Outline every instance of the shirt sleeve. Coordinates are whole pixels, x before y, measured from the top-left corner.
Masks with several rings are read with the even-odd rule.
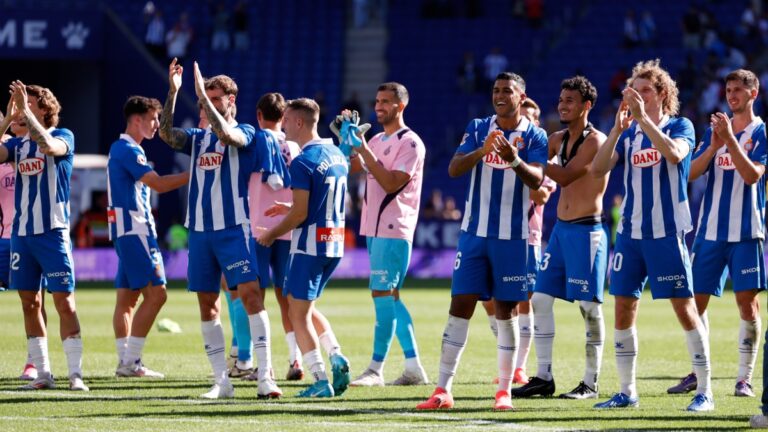
[[[527,163],[538,163],[546,167],[548,152],[548,140],[545,132],[541,129],[535,127],[529,138],[526,160]]]
[[[138,181],[147,173],[154,170],[148,165],[145,155],[138,148],[126,146],[118,152],[117,162],[129,172],[134,181]]]
[[[75,143],[74,134],[68,129],[61,128],[63,129],[55,129],[51,132],[51,136],[56,139],[63,141],[67,146],[67,152],[64,156],[73,155],[75,150]]]
[[[710,147],[711,143],[711,138],[712,130],[710,126],[705,132],[694,153],[693,156],[694,159],[698,158],[702,154],[703,154],[706,149]]]
[[[312,170],[301,156],[292,161],[290,166],[291,184],[291,189],[300,189],[309,191],[311,187],[311,178]]]
[[[477,127],[479,122],[478,120],[472,120],[468,125],[463,136],[458,148],[457,147],[456,153],[467,154],[477,149],[478,147]]]
[[[256,132],[254,127],[249,124],[243,123],[236,126],[245,135],[246,141],[244,148],[250,146],[252,142]]]
[[[689,119],[679,116],[673,124],[671,124],[668,130],[668,136],[672,139],[683,139],[689,146],[689,150],[692,152],[695,146],[695,133],[693,125]]]
[[[192,146],[193,142],[199,143],[205,136],[206,131],[204,129],[194,128],[182,129],[187,136],[186,142],[182,148],[177,150],[178,152],[187,154],[192,155]]]
[[[405,173],[412,177],[417,174],[419,167],[423,166],[423,162],[425,155],[425,148],[421,142],[408,137],[402,144],[392,166],[393,170],[400,171]]]
[[[766,148],[766,129],[765,124],[761,124],[753,133],[752,138],[752,149],[748,153],[750,160],[765,165],[768,158],[768,152]]]
[[[8,154],[7,162],[11,162],[16,163],[16,149],[21,141],[21,138],[11,138],[2,145],[7,148]]]

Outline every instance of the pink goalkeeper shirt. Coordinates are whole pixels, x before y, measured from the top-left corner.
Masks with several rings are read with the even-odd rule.
[[[265,211],[274,204],[275,201],[286,202],[292,202],[292,191],[290,187],[284,187],[276,191],[266,183],[262,182],[262,172],[255,172],[250,176],[248,189],[249,197],[250,219],[252,235],[257,238],[261,233],[270,229],[277,225],[282,220],[284,216],[269,217],[264,215]],[[283,132],[279,132],[269,131],[276,137],[279,143],[281,154],[289,167],[291,162],[301,151],[297,143],[285,140],[285,136]],[[291,240],[291,231],[278,238],[280,240]]]
[[[543,215],[544,205],[537,205],[531,200],[528,217],[529,221],[529,233],[528,244],[532,246],[541,246],[543,223]],[[553,180],[545,176],[541,186],[541,188],[548,188],[552,194],[555,190],[557,185]]]
[[[425,147],[419,136],[408,128],[403,128],[390,137],[380,133],[373,137],[368,144],[380,164],[386,169],[404,172],[410,176],[410,180],[397,191],[388,195],[371,173],[367,174],[366,195],[363,205],[360,234],[369,237],[394,238],[403,239],[412,242],[418,218],[422,187]]]
[[[0,225],[2,226],[0,234],[0,238],[7,239],[11,238],[12,225],[15,214],[14,200],[15,184],[15,170],[12,164],[8,163],[0,164]]]

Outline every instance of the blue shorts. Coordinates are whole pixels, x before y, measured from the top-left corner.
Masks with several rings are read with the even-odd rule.
[[[368,253],[370,260],[370,270],[369,289],[376,291],[387,291],[402,288],[405,276],[409,265],[412,247],[411,243],[405,239],[387,238],[367,237],[366,241]]]
[[[534,291],[550,295],[568,301],[582,300],[602,303],[608,259],[608,245],[607,236],[601,223],[591,224],[579,224],[557,221],[550,236],[550,240],[542,259]]]
[[[537,277],[537,273],[540,267],[542,255],[541,254],[541,246],[535,246],[528,244],[527,273],[528,285],[532,293],[532,287],[534,287],[536,282]]]
[[[291,255],[288,268],[288,271],[283,289],[283,296],[291,295],[294,299],[313,301],[319,298],[331,275],[341,260],[341,258],[321,257],[296,253]]]
[[[11,239],[0,239],[0,290],[3,290],[9,287],[10,275],[11,244]]]
[[[139,290],[149,285],[158,286],[165,285],[166,281],[162,256],[155,237],[140,235],[124,235],[114,240],[114,246],[119,259],[118,269],[115,279],[115,288],[128,288],[132,290]]]
[[[628,235],[618,234],[614,251],[614,259],[611,267],[610,286],[611,295],[640,298],[646,280],[650,278],[649,284],[653,299],[666,298],[688,298],[693,296],[691,265],[687,249],[682,236],[670,236],[657,239],[631,239]]]
[[[195,292],[216,293],[220,291],[221,275],[223,274],[230,289],[234,289],[240,284],[259,280],[255,248],[255,242],[250,233],[250,224],[245,224],[214,231],[189,231],[189,258],[188,275],[189,291]]]
[[[56,229],[37,235],[19,236],[13,235],[11,239],[10,288],[17,290],[38,291],[44,285],[43,278],[47,279],[47,288],[49,292],[73,292],[75,288],[75,279],[69,230],[65,229]]]
[[[273,285],[281,289],[285,281],[286,271],[290,257],[289,255],[291,243],[291,240],[275,240],[273,244],[269,247],[265,247],[257,243],[256,246],[256,254],[261,287],[265,289]],[[270,267],[272,271],[272,276],[270,279]]]
[[[765,260],[763,252],[763,241],[759,239],[747,240],[739,242],[711,241],[696,237],[694,243],[691,256],[694,282],[694,293],[699,294],[707,294],[721,296],[727,275],[725,271],[726,265],[731,278],[734,292],[766,289],[766,275]]]
[[[502,240],[495,238],[483,238],[462,231],[459,237],[457,254],[451,284],[451,295],[479,295],[481,300],[485,301],[494,298],[501,301],[527,301],[529,288],[527,274],[528,245],[526,239]]]

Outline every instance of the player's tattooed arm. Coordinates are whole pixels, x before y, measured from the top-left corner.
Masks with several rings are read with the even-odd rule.
[[[239,148],[246,146],[248,144],[247,139],[244,133],[233,125],[221,115],[205,92],[204,80],[198,66],[197,62],[194,62],[194,68],[195,90],[200,102],[202,108],[205,112],[212,130],[222,144],[229,145]],[[223,96],[228,98],[228,95]]]
[[[177,64],[177,59],[174,58],[169,67],[169,91],[160,118],[159,134],[161,139],[174,149],[179,150],[185,146],[187,138],[186,134],[182,129],[173,127],[173,120],[177,95],[182,83],[183,67]]]
[[[16,109],[24,119],[27,125],[30,135],[31,140],[35,142],[42,153],[51,156],[63,156],[69,151],[69,147],[63,140],[53,137],[44,125],[36,118],[29,105],[28,96],[25,84],[16,79],[11,85],[12,98]]]

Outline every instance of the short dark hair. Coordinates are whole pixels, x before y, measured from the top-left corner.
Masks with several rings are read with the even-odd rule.
[[[313,126],[317,124],[319,120],[320,108],[315,100],[307,98],[300,98],[288,101],[286,109],[295,110],[301,112],[305,120]]]
[[[730,81],[739,81],[750,89],[759,89],[759,80],[757,76],[752,72],[748,70],[743,69],[739,69],[729,73],[725,78],[726,85]]]
[[[397,99],[404,104],[408,104],[409,100],[409,95],[408,91],[405,86],[397,82],[387,82],[379,85],[377,91],[392,91]]]
[[[264,94],[259,100],[257,104],[257,111],[261,112],[264,119],[268,121],[277,122],[281,120],[285,111],[287,104],[282,94],[275,92]]]
[[[502,72],[497,75],[495,80],[508,80],[512,81],[518,85],[524,93],[526,89],[526,84],[524,79],[516,73],[508,72]]]
[[[38,107],[44,111],[43,125],[47,128],[58,126],[59,121],[59,116],[61,109],[60,103],[50,89],[36,85],[27,85],[26,90],[29,96],[37,97],[38,101]]]
[[[597,91],[595,87],[586,77],[579,75],[563,80],[561,84],[561,90],[568,90],[577,91],[581,96],[583,102],[589,101],[594,107],[597,97]]]
[[[162,106],[158,100],[154,98],[150,98],[142,96],[135,95],[129,97],[125,103],[123,109],[124,116],[126,121],[133,115],[142,115],[150,111],[155,111],[159,112],[162,111]]]

